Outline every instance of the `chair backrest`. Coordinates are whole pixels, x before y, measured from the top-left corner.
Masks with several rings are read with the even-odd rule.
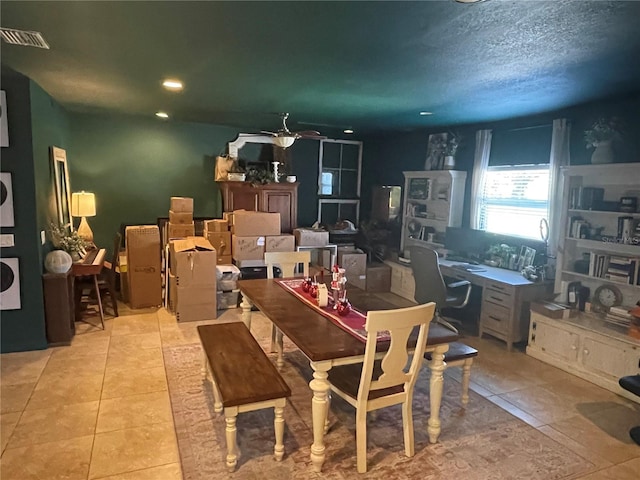
[[[406,308],[368,312],[365,327],[368,333],[362,372],[358,393],[358,402],[366,402],[371,391],[403,385],[402,395],[411,394],[422,363],[423,356],[426,345],[429,326],[435,312],[435,302]],[[377,379],[373,379],[377,340],[377,333],[388,331],[391,337],[390,345],[381,362],[382,373]],[[415,326],[419,327],[417,340],[409,368],[405,370],[410,353],[408,343],[409,337]]]
[[[119,262],[119,257],[120,249],[122,242],[122,235],[117,231],[114,238],[113,250],[112,255],[111,269],[115,272]]]
[[[446,303],[447,295],[446,284],[442,276],[438,261],[438,252],[429,248],[418,246],[409,247],[412,272],[415,280],[415,289],[414,298],[417,303],[422,304],[429,302],[435,302],[439,308],[443,307]]]
[[[309,276],[310,251],[303,251],[301,252],[265,252],[264,259],[267,266],[267,278],[273,278],[273,267],[277,265],[281,268],[283,278],[294,277],[295,269],[298,264],[303,264],[303,274],[305,278]]]

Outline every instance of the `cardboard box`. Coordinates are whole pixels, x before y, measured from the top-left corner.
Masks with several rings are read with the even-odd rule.
[[[239,236],[257,236],[280,235],[281,222],[279,213],[256,212],[248,211],[234,211],[232,230],[233,234]]]
[[[167,308],[170,312],[175,313],[177,304],[177,280],[175,276],[169,272],[168,277],[169,277],[168,284],[168,303]]]
[[[176,317],[179,322],[206,320],[217,318],[217,294],[215,285],[191,285],[187,287],[178,285],[177,291]]]
[[[216,267],[217,285],[218,291],[226,291],[235,290],[237,286],[237,281],[239,278],[241,273],[238,267],[234,265],[219,265]]]
[[[239,289],[228,291],[217,291],[217,309],[221,310],[233,308],[237,308],[239,299]]]
[[[128,226],[125,231],[127,254],[127,274],[129,286],[129,295],[131,308],[141,308],[162,305],[162,286],[160,252],[160,236],[158,226]]]
[[[177,212],[170,210],[169,213],[169,224],[193,224],[193,212]]]
[[[329,231],[310,229],[298,228],[294,229],[294,233],[296,245],[301,246],[324,246],[329,244]]]
[[[193,198],[185,197],[171,197],[170,206],[170,211],[179,212],[189,212],[193,213],[194,208],[193,207],[194,205]]]
[[[266,236],[265,251],[268,252],[291,252],[295,251],[295,236],[288,234],[283,234],[285,235]]]
[[[208,233],[217,232],[225,232],[229,231],[229,223],[227,219],[214,219],[210,220],[204,220],[204,231]]]
[[[170,242],[170,272],[177,277],[177,283],[178,287],[198,286],[215,286],[216,282],[216,252],[212,245],[203,237],[198,237],[192,236],[184,239],[174,240]]]
[[[250,260],[263,260],[265,249],[265,236],[242,236],[232,235],[232,256],[235,261]]]
[[[192,221],[191,224],[176,224],[168,223],[168,238],[180,238],[187,237],[195,235],[195,225]]]
[[[217,265],[231,265],[233,262],[232,256],[230,255],[226,255],[224,256],[217,256]]]
[[[367,255],[360,250],[352,247],[338,247],[338,257],[337,262],[340,267],[344,268],[348,283],[361,289],[366,291],[366,267]]]
[[[232,256],[232,251],[231,232],[227,231],[223,232],[210,232],[205,231],[204,237],[208,240],[211,245],[215,248],[218,256]]]
[[[366,269],[366,291],[377,293],[389,292],[391,284],[391,268],[387,265],[380,263],[375,263],[367,266]]]

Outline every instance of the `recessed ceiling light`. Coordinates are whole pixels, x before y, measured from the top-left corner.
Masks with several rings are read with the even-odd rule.
[[[351,129],[345,129],[343,132],[343,133],[348,134],[352,134],[355,132]]]
[[[431,112],[426,111],[422,111],[418,113],[420,114],[418,115],[425,116],[433,115],[433,113]]]
[[[183,84],[181,81],[174,79],[165,79],[162,84],[165,89],[173,91],[181,91],[183,88]]]
[[[159,111],[155,113],[156,116],[163,119],[168,119],[169,117],[169,115],[165,112]]]

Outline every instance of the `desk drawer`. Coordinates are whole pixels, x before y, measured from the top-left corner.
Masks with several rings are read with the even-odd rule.
[[[511,316],[511,312],[508,308],[490,303],[484,301],[482,307],[481,319],[482,329],[489,329],[504,333],[507,333]]]
[[[507,291],[494,290],[486,286],[483,290],[483,301],[488,302],[499,305],[502,305],[508,308],[511,308],[513,303],[513,296],[511,292]]]

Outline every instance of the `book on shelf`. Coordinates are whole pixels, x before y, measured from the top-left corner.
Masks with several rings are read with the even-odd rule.
[[[627,257],[611,256],[609,259],[607,270],[604,276],[607,279],[617,283],[636,285],[640,285],[640,258],[636,257]]]

